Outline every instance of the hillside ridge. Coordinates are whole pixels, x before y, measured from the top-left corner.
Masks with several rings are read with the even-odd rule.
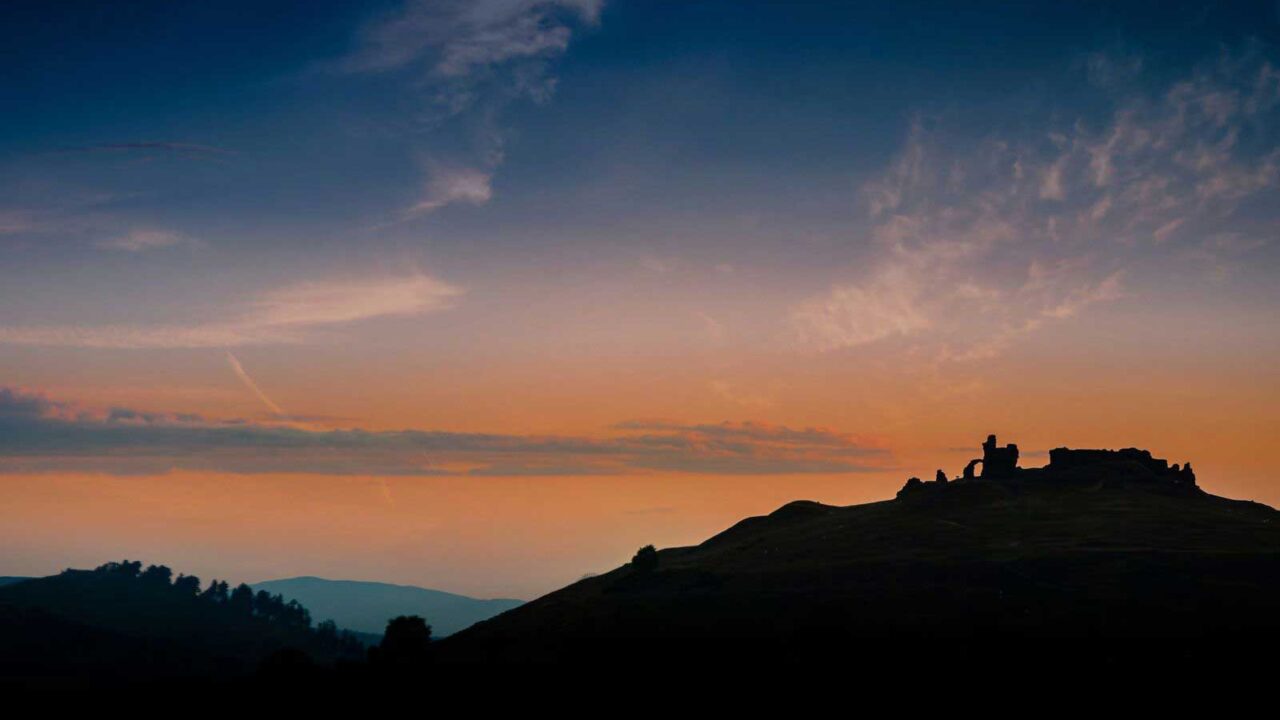
[[[911,478],[894,499],[840,508],[806,500],[790,502],[768,514],[744,519],[695,546],[659,550],[647,567],[633,563],[568,586],[444,640],[442,656],[456,660],[579,660],[678,647],[689,657],[700,657],[714,647],[736,649],[716,661],[740,662],[767,652],[789,657],[819,657],[846,642],[893,638],[904,643],[985,638],[987,643],[1024,643],[1051,638],[1094,638],[1107,645],[1119,637],[1252,639],[1280,634],[1280,512],[1259,503],[1217,497],[1201,490],[1189,465],[1172,465],[1142,450],[1054,450],[1045,468],[1018,468],[1016,445],[998,446],[991,435],[980,459],[954,479],[939,472],[932,482]]]

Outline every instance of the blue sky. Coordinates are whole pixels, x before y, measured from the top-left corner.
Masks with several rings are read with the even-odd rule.
[[[672,270],[730,269],[741,281],[717,302],[749,304],[740,284],[767,288],[777,305],[793,305],[878,263],[865,196],[913,147],[957,168],[999,152],[1048,164],[1063,143],[1097,144],[1127,116],[1155,123],[1172,87],[1198,78],[1204,93],[1245,90],[1270,68],[1278,29],[1275,3],[1102,3],[1052,7],[1018,4],[617,2],[488,0],[479,2],[169,4],[15,3],[7,4],[1,101],[9,110],[0,143],[0,226],[7,327],[185,321],[232,299],[326,278],[417,268],[471,294],[461,310],[553,277],[577,284],[619,283],[635,265],[655,271],[675,294],[702,291]],[[1246,238],[1271,221],[1257,189],[1234,196],[1227,221],[1210,211],[1201,221],[1237,235],[1236,244],[1273,259],[1274,252]],[[1277,141],[1268,110],[1233,120],[1233,159],[1265,158]],[[1094,283],[1132,261],[1167,262],[1172,254],[1126,245],[1103,252]],[[1057,263],[1065,257],[1039,241],[1020,244],[1018,274],[1034,259]],[[1205,142],[1214,128],[1192,129],[1170,142]],[[1244,272],[1239,283],[1266,280]]]
[[[16,3],[6,10],[3,102],[10,110],[0,145],[5,193],[11,202],[49,205],[58,195],[57,213],[102,213],[194,236],[211,236],[219,246],[289,246],[342,254],[353,243],[375,248],[417,247],[426,231],[436,252],[462,254],[574,241],[570,236],[634,226],[656,215],[685,222],[765,207],[792,226],[845,221],[839,206],[814,195],[873,175],[897,152],[914,117],[922,117],[971,138],[1026,131],[1050,118],[1107,111],[1080,68],[1096,52],[1143,63],[1139,88],[1164,85],[1220,51],[1276,39],[1274,4],[1185,5],[1100,3],[1071,8],[970,4],[959,10],[936,3],[616,3],[604,4],[588,22],[568,4],[553,13],[573,32],[566,49],[543,55],[556,92],[542,103],[511,89],[506,79],[479,79],[476,106],[441,121],[428,75],[430,47],[412,62],[369,72],[341,68],[373,44],[361,32],[404,11],[399,4],[283,3],[148,4]],[[446,213],[401,227],[369,231],[418,199],[432,163],[491,164],[493,199],[486,211]],[[132,143],[179,143],[220,149],[216,152],[102,149]],[[549,213],[577,223],[574,233],[545,219]],[[502,162],[483,161],[494,143],[502,145]]]

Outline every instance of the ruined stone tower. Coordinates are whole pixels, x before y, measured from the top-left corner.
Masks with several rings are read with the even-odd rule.
[[[1011,443],[1002,448],[998,446],[996,436],[992,433],[983,444],[982,470],[980,476],[984,478],[1003,477],[1016,473],[1019,453],[1017,445]]]

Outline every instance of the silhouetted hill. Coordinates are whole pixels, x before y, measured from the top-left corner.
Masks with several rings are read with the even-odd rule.
[[[11,605],[0,600],[0,687],[11,685],[25,689],[79,687],[104,687],[123,681],[227,678],[246,671],[240,658],[208,652],[205,648],[190,645],[179,639],[129,633],[88,624],[33,607]]]
[[[363,658],[363,645],[329,625],[313,629],[308,612],[302,607],[264,593],[254,594],[246,585],[233,590],[216,581],[202,592],[197,578],[180,576],[173,581],[167,568],[152,566],[143,571],[139,562],[110,563],[95,570],[68,570],[56,576],[32,579],[0,587],[0,679],[52,683],[87,681],[99,685],[117,680],[233,677],[256,670],[263,661],[286,649],[317,663],[331,663],[341,658]]]
[[[1120,665],[1145,672],[1195,661],[1242,664],[1280,636],[1280,513],[1260,504],[1219,498],[1199,491],[1190,468],[1172,467],[1142,451],[1055,451],[1049,468],[1016,470],[1016,446],[991,456],[982,477],[926,482],[912,479],[895,500],[848,507],[794,501],[767,516],[748,518],[697,546],[667,549],[602,575],[586,579],[445,639],[437,650],[444,661],[562,661],[597,667],[627,661],[699,665],[824,662],[836,667],[945,666],[1027,668]]]
[[[434,637],[446,636],[520,605],[523,601],[511,599],[479,599],[426,588],[371,582],[332,580],[315,577],[298,577],[255,583],[253,588],[296,600],[306,607],[318,618],[331,619],[340,627],[380,637],[390,619],[400,615],[417,615],[425,618],[432,627]]]
[[[0,576],[0,587],[31,579],[33,579],[28,577],[14,576]]]

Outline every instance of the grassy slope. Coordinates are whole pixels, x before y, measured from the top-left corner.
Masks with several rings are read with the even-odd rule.
[[[794,502],[767,516],[747,519],[696,547],[661,550],[659,570],[647,575],[626,567],[577,583],[461,633],[442,644],[446,659],[585,659],[631,645],[640,647],[716,638],[736,647],[744,637],[769,650],[805,652],[851,639],[888,638],[936,643],[941,638],[1023,641],[1029,638],[1132,637],[1233,639],[1276,632],[1280,620],[1280,514],[1268,507],[1128,479],[1114,472],[1057,474],[1026,470],[1015,479],[954,483],[903,499],[844,508]]]

